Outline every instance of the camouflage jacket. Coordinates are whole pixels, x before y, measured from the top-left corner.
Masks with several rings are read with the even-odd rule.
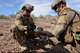
[[[58,19],[56,25],[49,30],[49,32],[51,32],[54,36],[61,35],[59,34],[63,35],[67,34],[64,32],[68,32],[67,31],[70,25],[72,28],[74,17],[75,19],[76,15],[75,11],[69,8],[65,7],[64,7],[60,13],[58,15],[59,18]],[[64,34],[64,33],[65,33],[66,34]]]
[[[36,27],[34,23],[32,18],[31,17],[23,16],[22,14],[18,14],[15,19],[15,25],[17,26],[20,31],[24,31],[29,29],[30,27],[31,29]],[[25,28],[26,26],[26,30]]]

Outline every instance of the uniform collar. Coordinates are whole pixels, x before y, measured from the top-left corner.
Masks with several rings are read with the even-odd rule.
[[[66,7],[61,8],[63,9],[57,14],[60,15],[64,12],[67,12],[71,10],[71,9],[65,6]]]

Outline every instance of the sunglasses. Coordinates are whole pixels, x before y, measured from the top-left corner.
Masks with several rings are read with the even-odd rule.
[[[30,10],[26,10],[28,12],[32,12]]]
[[[57,8],[61,6],[60,2],[59,4],[56,4],[52,9],[56,10]]]

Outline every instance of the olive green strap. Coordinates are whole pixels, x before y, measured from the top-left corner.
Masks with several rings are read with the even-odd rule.
[[[74,10],[71,10],[75,12],[79,19],[80,22],[80,15],[78,14],[79,13]]]

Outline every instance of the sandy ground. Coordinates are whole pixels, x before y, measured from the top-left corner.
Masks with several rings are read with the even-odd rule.
[[[40,41],[37,41],[37,43],[32,42],[34,41],[30,42],[29,43],[30,48],[29,51],[25,51],[21,52],[19,46],[20,45],[16,42],[17,41],[13,39],[13,36],[10,32],[10,28],[12,24],[14,19],[10,19],[12,18],[8,19],[4,19],[0,20],[0,53],[43,53],[48,50],[50,49],[52,50],[54,49],[51,49],[52,45],[48,44],[48,42],[43,43],[45,42],[41,43]],[[48,21],[48,20],[43,19],[39,19],[35,22],[37,26],[44,28],[44,30],[48,30],[51,26],[54,26],[49,22]],[[60,48],[58,47],[59,48],[56,47],[55,46],[54,50]],[[60,47],[62,50],[61,51],[65,49],[62,49],[61,45]],[[74,49],[73,51],[75,51]],[[75,53],[77,53],[76,51]],[[66,51],[67,51],[67,50],[66,49]],[[52,51],[52,53],[53,53],[53,52]],[[73,53],[73,52],[72,51],[72,53]]]

